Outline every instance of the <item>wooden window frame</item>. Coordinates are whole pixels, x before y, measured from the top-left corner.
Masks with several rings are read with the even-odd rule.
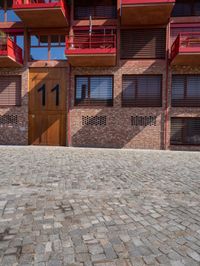
[[[114,88],[114,76],[112,75],[76,75],[75,78],[75,87],[74,100],[75,106],[104,106],[111,107],[113,106]],[[94,78],[92,77],[108,77],[112,78],[112,99],[110,100],[94,100],[90,99],[90,78]],[[77,97],[77,79],[80,78],[80,77],[89,79],[88,80],[88,98],[84,100],[80,99],[79,101],[76,97]]]
[[[163,102],[163,89],[162,91],[163,85],[163,75],[161,74],[147,74],[141,75],[133,74],[126,74],[122,75],[122,107],[126,107],[145,108],[143,107],[150,108],[148,107],[162,108]],[[136,104],[129,102],[128,104],[124,98],[123,78],[124,79],[126,77],[133,77],[133,76],[137,78],[138,77],[160,77],[160,98],[160,102],[159,106],[157,105],[152,104],[151,106],[149,105],[137,104],[138,98],[137,97],[139,88],[138,87],[138,78],[137,80],[136,78],[135,100]]]
[[[187,134],[187,127],[188,129],[187,122],[189,120],[199,120],[199,124],[200,122],[200,117],[171,117],[171,127],[170,144],[172,146],[200,146],[200,142],[199,144],[193,144],[193,143],[191,144],[187,142],[184,142],[185,138],[186,140]],[[181,143],[176,143],[176,142],[172,140],[172,119],[181,120],[182,125],[181,138]]]
[[[186,102],[192,99],[187,97],[188,93],[187,81],[188,77],[193,76],[198,76],[200,79],[200,74],[174,74],[172,75],[171,92],[171,107],[192,107],[190,108],[200,107],[200,97],[198,98],[196,97],[193,99],[197,101],[193,104],[189,102]],[[184,77],[184,98],[180,100],[173,100],[173,86],[172,88],[173,81],[173,77],[175,77],[176,76],[180,76]],[[199,104],[197,104],[198,100],[199,98]]]
[[[65,36],[65,34],[59,33],[58,34],[54,33],[47,34],[45,33],[31,33],[30,36],[29,54],[29,62],[44,61],[55,61],[53,60],[59,61],[68,60],[66,59],[51,59],[51,48],[61,48],[66,47],[66,44],[61,45],[61,36]],[[47,60],[43,59],[33,60],[31,58],[31,48],[47,48],[48,50],[48,58]],[[36,36],[36,34],[39,38],[38,42],[40,45],[40,37],[43,36],[47,36],[48,44],[47,46],[33,45],[31,45],[31,36]],[[59,36],[59,45],[51,45],[51,36],[54,36],[52,35]]]

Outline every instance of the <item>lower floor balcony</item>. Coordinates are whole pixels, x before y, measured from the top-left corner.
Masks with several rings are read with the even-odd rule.
[[[114,34],[107,35],[93,34],[82,34],[78,35],[69,36],[66,41],[66,55],[69,62],[72,66],[95,66],[93,67],[116,66],[116,55],[117,54],[116,47],[116,35]]]
[[[14,42],[8,37],[0,37],[0,66],[1,68],[10,67],[21,67],[23,66],[23,62],[22,49]]]
[[[180,33],[175,41],[172,46],[171,51],[171,64],[174,65],[200,65],[200,33],[194,32],[190,33]]]

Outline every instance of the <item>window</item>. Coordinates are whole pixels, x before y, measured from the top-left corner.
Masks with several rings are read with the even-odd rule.
[[[172,16],[176,17],[193,16],[200,16],[200,4],[199,0],[176,0],[176,2],[174,8],[172,12]]]
[[[200,75],[173,75],[172,78],[172,106],[175,107],[200,107]]]
[[[65,55],[65,35],[31,35],[31,41],[30,56],[30,60],[66,60]]]
[[[0,76],[0,106],[19,106],[21,103],[21,77],[17,76]]]
[[[111,76],[77,76],[75,79],[76,85],[75,100],[75,104],[78,105],[99,105],[112,106],[113,104],[113,77]]]
[[[94,19],[112,19],[117,17],[117,1],[115,0],[100,0],[102,1],[96,0],[90,0],[86,1],[80,0],[76,0],[78,1],[74,1],[74,6],[75,4],[74,11],[74,15],[75,19],[79,20],[80,19],[88,19],[91,17],[90,16]]]
[[[121,30],[121,59],[163,59],[165,58],[166,38],[166,33],[165,29],[161,28],[162,29],[147,29]]]
[[[200,145],[200,118],[171,118],[171,145]]]
[[[5,1],[7,0],[1,0],[0,3],[0,22],[16,22],[20,21],[20,19],[12,9],[12,4],[13,4],[12,2],[14,1],[9,0]]]
[[[122,106],[127,107],[161,107],[162,105],[162,76],[160,75],[125,75],[124,74],[122,84],[123,88],[122,99]]]

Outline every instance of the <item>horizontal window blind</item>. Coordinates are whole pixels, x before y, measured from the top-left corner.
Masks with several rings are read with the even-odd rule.
[[[171,118],[171,145],[200,145],[200,118]]]
[[[172,78],[172,107],[199,107],[200,105],[200,75],[173,75]]]
[[[0,76],[0,106],[16,106],[21,104],[21,77],[19,76]]]
[[[112,105],[113,101],[113,77],[111,76],[80,76],[76,77],[76,104],[88,105],[91,104],[96,105],[100,104],[105,105]]]
[[[129,107],[127,106],[140,107],[161,107],[162,105],[162,76],[160,75],[124,75],[122,84],[123,82],[122,106]]]
[[[121,58],[124,59],[154,59],[159,58],[161,59],[165,58],[166,37],[166,33],[165,29],[135,29],[133,30],[121,30]]]
[[[98,19],[111,18],[116,18],[117,16],[117,4],[116,0],[111,0],[105,1],[107,0],[95,1],[97,0],[90,1],[85,1],[79,0],[74,2],[75,5],[74,12],[75,19],[89,19],[89,18],[91,15],[93,19],[98,18]]]
[[[176,17],[193,16],[200,16],[200,4],[199,0],[189,0],[191,1],[185,0],[176,0],[176,3],[172,12],[172,16]]]

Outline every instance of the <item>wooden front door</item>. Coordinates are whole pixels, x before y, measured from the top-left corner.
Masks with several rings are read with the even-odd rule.
[[[66,144],[66,85],[67,81],[66,74],[66,70],[63,68],[36,68],[30,70],[29,81],[29,144],[34,145],[42,145],[65,146]]]

